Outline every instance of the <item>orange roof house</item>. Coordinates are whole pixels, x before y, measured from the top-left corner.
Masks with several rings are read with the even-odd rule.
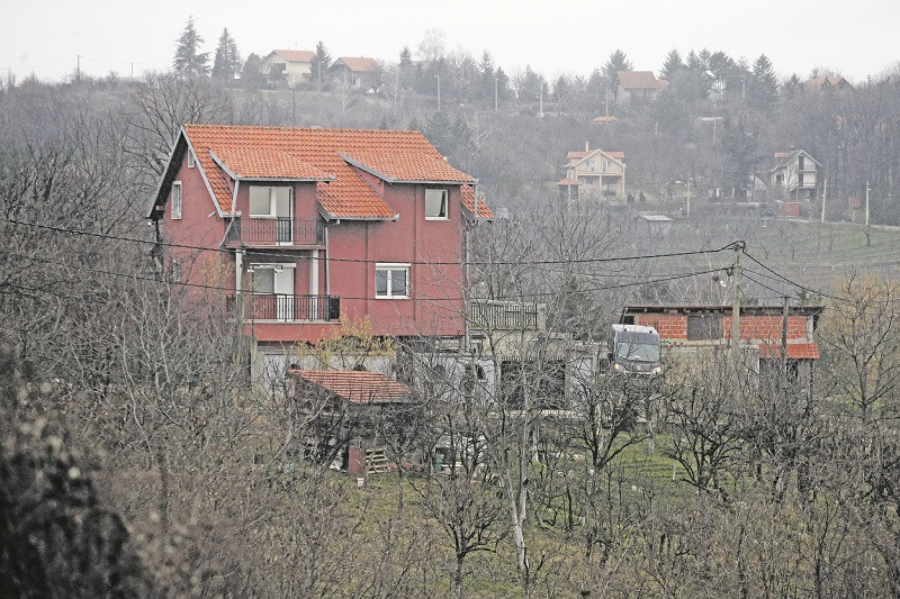
[[[372,87],[375,82],[374,76],[379,67],[378,63],[374,58],[364,57],[341,57],[337,59],[332,67],[332,71],[339,82],[350,87],[358,89],[363,88],[368,89]]]
[[[284,83],[292,86],[308,82],[311,76],[311,66],[315,53],[307,50],[294,50],[276,49],[261,60],[260,70],[272,83]]]
[[[309,343],[342,335],[341,319],[365,323],[376,336],[462,338],[464,330],[462,257],[468,228],[477,221],[494,218],[471,176],[451,166],[419,131],[257,127],[191,124],[182,127],[146,214],[157,226],[158,238],[167,255],[167,264],[187,282],[225,289],[220,293],[242,303],[245,333],[256,340],[257,354],[284,356],[285,348],[296,343]]]
[[[598,149],[591,150],[589,144],[585,143],[585,151],[568,151],[567,156],[568,161],[564,166],[567,175],[558,183],[560,196],[567,199],[590,197],[613,199],[620,199],[625,197],[625,172],[624,153],[619,151],[606,151]]]
[[[614,99],[617,104],[634,106],[645,105],[653,101],[661,90],[669,86],[668,80],[658,79],[652,71],[618,71],[613,85]]]

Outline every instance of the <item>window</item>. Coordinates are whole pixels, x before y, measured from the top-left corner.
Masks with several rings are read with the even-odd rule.
[[[259,294],[275,294],[275,271],[274,267],[259,265],[252,265],[252,276],[253,292]]]
[[[448,219],[448,191],[445,189],[425,189],[425,215],[426,219]]]
[[[375,294],[377,298],[406,298],[409,294],[409,264],[377,264],[375,272]]]
[[[191,169],[195,167],[195,160],[193,152],[189,149],[188,148],[187,155],[187,167]]]
[[[249,187],[249,205],[251,218],[260,218],[291,217],[291,208],[292,188],[284,186],[254,186]]]
[[[595,163],[592,159],[591,161],[588,161],[588,169],[590,172],[594,172],[595,170]]]
[[[687,321],[687,340],[716,340],[722,338],[722,320],[720,315],[689,315]]]
[[[174,182],[170,193],[171,213],[171,218],[174,220],[178,220],[182,218],[182,186],[181,182]]]

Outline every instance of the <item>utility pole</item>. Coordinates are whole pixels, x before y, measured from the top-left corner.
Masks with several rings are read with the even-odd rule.
[[[543,85],[541,85],[541,88],[539,94],[539,118],[543,118],[544,115],[543,110]]]
[[[827,193],[827,179],[828,178],[824,179],[823,188],[822,200],[821,213],[821,223],[824,224],[825,222],[825,208]]]
[[[76,82],[80,82],[81,77],[80,66],[80,55],[77,55]]]
[[[744,241],[734,243],[735,256],[732,271],[732,289],[733,293],[732,304],[731,341],[731,346],[734,351],[735,360],[739,359],[740,335],[740,293],[741,273],[740,256],[745,246]]]
[[[781,348],[781,352],[783,372],[787,374],[787,344],[788,330],[789,308],[789,296],[784,296],[782,327]]]
[[[871,246],[870,218],[870,190],[869,181],[866,182],[865,197],[865,225],[867,242],[867,246]]]
[[[495,84],[494,105],[495,113],[498,112],[498,96],[499,98],[498,89],[498,77],[495,76]]]
[[[686,217],[690,219],[691,205],[690,203],[691,199],[691,177],[688,177],[687,186],[687,194]]]

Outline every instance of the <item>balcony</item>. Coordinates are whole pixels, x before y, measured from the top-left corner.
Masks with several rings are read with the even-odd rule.
[[[340,297],[317,295],[291,295],[277,294],[265,295],[247,294],[245,298],[244,319],[250,320],[285,322],[324,321],[333,321],[340,319]]]
[[[474,300],[470,307],[470,317],[473,328],[488,330],[502,330],[537,329],[544,324],[539,316],[540,309],[538,304],[533,303],[508,302],[489,300]]]
[[[321,219],[294,218],[288,217],[264,218],[248,218],[234,217],[225,240],[226,246],[231,247],[242,245],[254,247],[316,247],[324,245],[324,227]]]

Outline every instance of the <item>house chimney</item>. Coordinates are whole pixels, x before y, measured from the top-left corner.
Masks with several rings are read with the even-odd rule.
[[[590,151],[589,147],[589,143],[587,140],[585,143],[585,152],[589,152]]]

